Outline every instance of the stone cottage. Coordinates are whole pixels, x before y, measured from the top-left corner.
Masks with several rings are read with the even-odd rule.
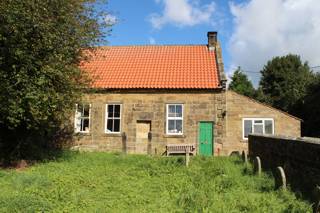
[[[83,149],[110,151],[123,151],[128,153],[147,154],[165,154],[167,145],[193,145],[197,154],[204,155],[228,155],[232,152],[246,150],[248,134],[253,133],[300,136],[300,120],[283,112],[248,98],[226,90],[226,79],[224,73],[221,49],[216,32],[208,32],[208,45],[163,45],[98,47],[89,61],[82,64],[81,68],[89,73],[93,79],[91,87],[85,94],[82,102],[76,104],[74,118],[75,132],[74,145]]]

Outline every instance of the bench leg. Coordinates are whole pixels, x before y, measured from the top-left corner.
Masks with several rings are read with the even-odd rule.
[[[186,158],[185,161],[187,168],[189,166],[190,156],[189,155],[189,151],[187,150],[185,154],[186,154]]]

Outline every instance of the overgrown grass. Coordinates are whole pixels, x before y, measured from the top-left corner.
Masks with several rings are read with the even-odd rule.
[[[265,174],[260,177],[253,176],[251,168],[246,169],[238,158],[208,158],[196,157],[192,158],[189,168],[183,166],[184,159],[180,157],[169,157],[171,158],[99,153],[83,153],[67,152],[64,156],[56,161],[36,165],[24,171],[0,170],[0,212],[37,212],[41,211],[48,212],[311,212],[311,207],[309,203],[299,200],[290,192],[274,191],[273,180]]]

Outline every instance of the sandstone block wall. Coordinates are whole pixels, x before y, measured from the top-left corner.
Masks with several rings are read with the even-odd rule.
[[[275,135],[280,135],[296,137],[300,137],[300,120],[281,111],[241,95],[229,90],[226,96],[227,100],[226,103],[226,137],[225,142],[223,145],[223,151],[225,155],[229,155],[233,151],[237,151],[241,152],[248,149],[248,140],[243,139],[243,130],[242,118],[274,118],[274,131]]]
[[[89,93],[85,95],[83,102],[91,104],[90,133],[86,134],[77,134],[74,141],[75,145],[103,151],[123,151],[125,145],[128,153],[135,153],[136,147],[136,125],[138,121],[151,121],[151,127],[152,136],[151,145],[151,153],[162,154],[165,150],[165,144],[182,143],[198,143],[199,121],[210,121],[215,123],[214,134],[214,141],[223,142],[224,133],[225,129],[223,123],[223,118],[221,114],[224,108],[225,98],[224,93],[211,91],[191,92],[168,92],[144,92],[123,92]],[[166,134],[166,104],[170,103],[180,103],[184,105],[183,132],[183,136],[174,136]],[[126,142],[120,134],[109,134],[105,133],[105,121],[106,103],[118,103],[122,104],[121,126],[121,131],[126,134]]]
[[[267,136],[249,135],[249,156],[252,157],[259,156],[261,160],[262,168],[273,171],[276,167],[281,166],[285,171],[288,182],[292,187],[304,192],[307,192],[310,196],[316,185],[320,185],[320,140],[318,139],[295,138],[276,136]]]
[[[85,148],[106,151],[122,151],[125,149],[129,153],[135,153],[137,149],[136,138],[136,130],[137,122],[142,121],[147,121],[151,123],[152,140],[151,143],[151,153],[163,154],[166,144],[183,143],[192,143],[198,145],[199,121],[207,121],[214,122],[214,150],[215,155],[229,155],[235,151],[241,152],[248,149],[248,141],[242,138],[242,118],[273,118],[275,134],[280,135],[292,136],[296,137],[300,136],[300,120],[283,112],[255,101],[231,91],[200,91],[186,92],[182,91],[178,92],[166,91],[161,92],[157,91],[148,91],[144,92],[132,91],[123,92],[119,91],[108,92],[88,93],[83,97],[83,102],[91,104],[90,134],[76,134],[74,144]],[[181,136],[166,135],[166,104],[170,103],[180,103],[184,105],[183,131],[185,133]],[[122,104],[122,109],[121,132],[126,134],[125,141],[121,134],[109,134],[105,133],[105,120],[106,104],[111,104],[118,103]]]

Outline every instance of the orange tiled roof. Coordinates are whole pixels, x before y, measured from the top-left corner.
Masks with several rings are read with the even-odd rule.
[[[212,89],[219,88],[219,79],[214,51],[209,51],[206,45],[174,45],[170,46],[125,46],[103,47],[98,48],[92,58],[80,66],[85,70],[94,78],[92,88],[117,89],[128,89],[132,88],[139,89],[147,88],[158,89]]]

